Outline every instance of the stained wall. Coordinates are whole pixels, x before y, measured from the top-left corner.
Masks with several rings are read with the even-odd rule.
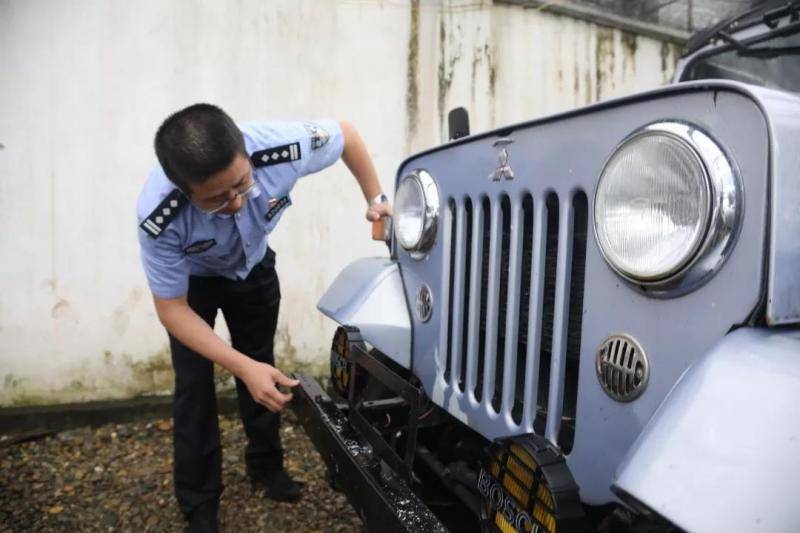
[[[217,1],[209,0],[143,0],[133,3],[116,0],[0,0],[0,295],[0,406],[55,403],[126,397],[168,391],[172,384],[167,338],[156,317],[139,262],[135,220],[135,197],[155,159],[151,147],[154,130],[168,113],[198,100],[219,104],[237,120],[343,118],[354,122],[367,142],[385,190],[391,195],[397,165],[410,154],[446,140],[446,111],[461,104],[470,110],[473,132],[549,114],[664,84],[670,77],[679,51],[676,45],[563,16],[486,1],[346,0]],[[300,182],[293,194],[293,205],[269,241],[276,250],[283,297],[277,347],[286,364],[325,365],[334,325],[315,310],[315,302],[345,264],[361,256],[386,255],[385,246],[370,241],[362,197],[342,162]],[[218,332],[227,335],[220,317]]]

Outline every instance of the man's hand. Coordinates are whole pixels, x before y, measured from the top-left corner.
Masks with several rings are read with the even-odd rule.
[[[299,381],[289,378],[273,366],[253,360],[241,377],[255,401],[273,412],[280,412],[291,400],[294,395],[282,393],[276,386],[280,385],[292,387],[299,385]]]
[[[384,216],[392,216],[393,212],[391,204],[387,202],[382,203],[369,206],[366,213],[366,217],[368,221],[373,222],[378,220]]]

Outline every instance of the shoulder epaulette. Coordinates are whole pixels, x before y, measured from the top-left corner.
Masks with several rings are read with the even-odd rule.
[[[265,167],[287,162],[295,161],[301,158],[300,142],[293,143],[258,151],[251,153],[251,161],[255,167]]]
[[[176,188],[165,197],[163,201],[141,222],[140,227],[152,237],[157,238],[160,234],[180,212],[188,202],[187,198],[180,190]]]

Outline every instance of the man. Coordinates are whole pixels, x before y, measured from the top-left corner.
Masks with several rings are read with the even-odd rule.
[[[291,201],[289,194],[299,177],[319,171],[342,158],[356,179],[368,203],[367,218],[374,221],[391,212],[364,144],[354,127],[346,122],[326,121],[302,123],[260,122],[237,125],[220,108],[207,104],[195,104],[167,117],[155,136],[155,149],[160,165],[150,175],[140,195],[137,208],[142,263],[154,298],[156,311],[169,336],[175,374],[174,425],[174,483],[178,502],[193,531],[216,531],[218,502],[221,492],[221,455],[213,377],[213,362],[222,366],[236,377],[239,410],[248,440],[245,453],[247,472],[253,482],[263,486],[268,497],[281,501],[294,501],[300,497],[300,487],[283,469],[278,414],[293,397],[277,388],[298,385],[274,367],[273,346],[280,296],[274,253],[267,245],[268,236]],[[218,308],[222,311],[232,337],[232,347],[213,333],[214,321]]]

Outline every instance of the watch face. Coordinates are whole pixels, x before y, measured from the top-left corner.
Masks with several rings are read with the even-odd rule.
[[[370,207],[388,202],[388,197],[383,193],[381,193],[370,200],[369,205]]]

